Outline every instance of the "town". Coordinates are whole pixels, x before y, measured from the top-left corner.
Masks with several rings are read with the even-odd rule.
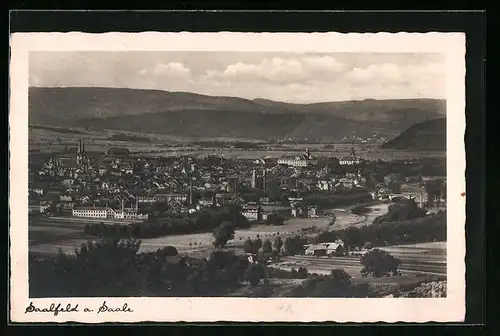
[[[353,149],[351,156],[333,157],[315,157],[307,150],[302,155],[289,158],[265,158],[242,160],[231,160],[211,155],[200,158],[185,156],[158,158],[137,157],[124,148],[109,148],[106,153],[88,153],[85,149],[85,140],[81,139],[77,147],[62,153],[38,153],[30,155],[29,172],[29,203],[30,214],[44,214],[52,216],[68,216],[101,219],[123,220],[124,223],[147,220],[153,204],[163,203],[174,213],[195,212],[205,207],[219,207],[225,204],[239,204],[242,208],[241,213],[250,221],[264,221],[273,213],[288,217],[317,217],[327,205],[335,206],[335,196],[353,196],[354,203],[361,203],[369,197],[373,200],[388,200],[399,196],[416,199],[420,207],[426,207],[428,202],[428,190],[422,187],[426,180],[444,180],[443,176],[423,176],[422,171],[412,172],[412,167],[421,167],[423,162],[383,163],[368,162],[358,157]],[[417,186],[409,192],[402,191],[402,184]],[[443,207],[445,195],[434,195]],[[403,176],[400,165],[412,176]]]
[[[445,276],[444,251],[439,243],[446,241],[446,186],[444,176],[444,162],[430,158],[414,160],[370,161],[359,156],[353,147],[349,155],[337,157],[316,155],[307,149],[290,157],[231,159],[219,155],[155,157],[133,152],[124,147],[113,147],[101,152],[85,150],[86,139],[81,138],[75,147],[58,152],[36,152],[29,155],[29,219],[31,267],[38,277],[43,277],[38,270],[50,256],[82,255],[99,245],[95,240],[120,240],[141,239],[140,250],[143,256],[154,253],[169,257],[182,255],[184,267],[191,267],[220,253],[247,258],[244,262],[267,269],[265,274],[250,267],[244,273],[254,290],[264,290],[256,285],[263,279],[308,278],[340,270],[348,277],[359,278],[362,274],[396,274],[418,283],[427,277],[441,279]],[[384,253],[381,258],[388,258],[381,273],[362,266],[363,258],[368,252]],[[214,284],[202,289],[205,294],[234,292],[243,279],[234,274],[222,289]],[[150,295],[174,295],[162,288],[152,291]],[[415,244],[431,244],[428,250],[414,250]],[[48,290],[40,279],[41,292]],[[187,292],[196,295],[191,287]],[[297,295],[294,290],[288,295]]]

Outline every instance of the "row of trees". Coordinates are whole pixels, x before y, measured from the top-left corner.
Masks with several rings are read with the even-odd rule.
[[[140,241],[130,240],[104,239],[96,243],[87,243],[77,250],[75,255],[68,255],[61,252],[55,257],[43,260],[38,260],[30,254],[29,266],[30,278],[30,297],[56,297],[139,296],[200,296],[221,295],[240,286],[242,281],[250,281],[256,285],[262,277],[262,271],[250,265],[247,258],[235,256],[232,252],[214,250],[208,259],[195,259],[178,256],[175,248],[169,247],[149,253],[138,253]]]
[[[372,297],[374,296],[373,292],[368,284],[356,284],[352,282],[351,276],[344,271],[339,269],[332,270],[330,275],[313,276],[308,279],[301,285],[295,288],[285,295],[289,297],[342,297],[361,298]]]
[[[323,232],[316,236],[313,242],[318,243],[334,241],[339,238],[344,241],[346,247],[353,249],[364,246],[368,241],[374,246],[392,245],[406,243],[415,243],[435,241],[446,241],[446,212],[440,212],[438,213],[414,219],[399,221],[383,222],[378,225],[363,226],[359,228],[355,227],[350,227],[346,229],[335,231]]]
[[[159,217],[140,223],[134,223],[127,225],[119,226],[121,225],[99,223],[86,225],[85,230],[86,234],[104,237],[114,237],[127,238],[131,237],[138,238],[150,238],[168,235],[179,234],[186,234],[204,232],[209,232],[220,227],[223,222],[230,222],[234,228],[246,228],[250,226],[250,222],[242,215],[237,207],[227,206],[228,207],[204,209],[193,214],[173,214],[168,217]]]
[[[263,241],[259,238],[253,240],[249,238],[244,242],[243,248],[245,253],[249,253],[256,254],[260,253],[269,254],[273,254],[278,255],[282,252],[283,240],[278,236],[272,241],[267,239]]]
[[[419,208],[414,200],[402,199],[390,205],[386,214],[379,216],[373,221],[373,225],[378,225],[385,222],[390,222],[405,221],[423,217],[425,217],[427,213],[426,210]]]

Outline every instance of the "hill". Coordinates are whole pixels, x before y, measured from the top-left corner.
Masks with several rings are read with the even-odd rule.
[[[446,118],[440,118],[423,122],[422,122],[410,127],[395,138],[383,144],[381,148],[387,149],[402,150],[431,151],[439,151],[446,150]]]
[[[249,137],[259,139],[274,137],[288,137],[329,139],[356,134],[360,136],[370,135],[373,131],[394,133],[401,131],[416,123],[442,116],[445,112],[444,101],[428,99],[398,100],[370,100],[305,104],[297,104],[278,102],[262,99],[251,100],[233,97],[217,97],[184,92],[112,88],[39,88],[31,87],[29,91],[29,124],[63,127],[87,127],[169,134],[181,136],[208,137]]]

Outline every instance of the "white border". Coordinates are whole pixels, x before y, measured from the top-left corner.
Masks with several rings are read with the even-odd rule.
[[[10,141],[10,202],[11,274],[10,317],[13,322],[137,322],[141,321],[172,322],[180,321],[191,322],[238,321],[255,322],[306,322],[325,321],[348,322],[429,322],[462,322],[465,315],[465,197],[460,196],[465,190],[465,33],[387,33],[365,34],[313,33],[159,33],[155,32],[90,34],[73,32],[68,33],[18,33],[11,35]],[[57,316],[45,313],[24,313],[30,301],[42,307],[59,302],[64,306],[69,303],[98,308],[104,299],[77,298],[57,299],[29,299],[27,270],[28,232],[27,154],[28,150],[28,51],[43,51],[99,51],[124,50],[255,51],[329,52],[434,52],[446,54],[447,108],[447,174],[448,220],[447,233],[448,297],[441,299],[291,299],[279,298],[265,299],[231,298],[105,298],[110,305],[122,306],[126,301],[135,313],[61,313]]]

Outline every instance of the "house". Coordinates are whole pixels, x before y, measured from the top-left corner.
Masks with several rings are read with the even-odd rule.
[[[71,202],[73,201],[73,197],[70,195],[60,195],[60,202]]]
[[[32,187],[34,188],[30,188],[29,191],[30,191],[41,196],[43,196],[44,192],[44,189],[39,187]]]
[[[298,156],[294,158],[286,158],[278,159],[277,163],[279,164],[277,165],[284,165],[292,167],[305,167],[309,165],[313,165],[317,163],[317,160],[310,154],[309,150],[305,150],[307,151],[301,156]]]
[[[108,217],[108,213],[110,208],[104,207],[80,207],[76,208],[73,208],[72,213],[73,217],[97,218],[106,218]]]
[[[305,245],[306,249],[305,250],[305,255],[310,256],[318,256],[316,257],[322,256],[326,256],[326,254],[327,250],[325,246],[321,244],[317,244],[319,245]]]
[[[29,209],[29,214],[33,214],[44,213],[46,209],[47,209],[51,206],[50,205],[45,203],[41,203],[38,205],[29,205],[28,211]]]
[[[345,251],[344,246],[344,242],[339,239],[334,242],[330,242],[313,245],[305,245],[305,254],[309,256],[340,256],[344,255]]]
[[[316,207],[312,206],[313,207],[309,207],[308,210],[307,215],[308,213],[308,218],[317,218],[318,216],[318,209]]]
[[[340,256],[344,255],[345,251],[344,242],[341,240],[339,239],[332,243],[325,243],[325,246],[327,250],[326,253],[329,256]]]
[[[244,205],[240,213],[250,221],[254,221],[262,219],[261,218],[262,213],[262,209],[260,206],[256,205],[250,205],[246,204],[248,205]]]
[[[299,158],[301,157],[296,157],[294,158],[288,158],[278,159],[278,164],[281,165],[285,165],[295,167],[306,167],[307,165],[307,160],[303,159]]]
[[[212,206],[214,204],[214,200],[213,197],[203,197],[199,200],[199,204],[202,206]]]
[[[168,202],[173,201],[182,202],[186,202],[187,200],[187,195],[185,194],[178,194],[175,193],[171,194],[156,194],[155,196],[158,201]]]
[[[261,206],[263,217],[262,219],[267,219],[268,214],[274,213],[279,215],[285,218],[290,218],[292,214],[292,208],[287,206],[271,205],[263,205]]]
[[[339,164],[342,165],[355,165],[360,164],[360,159],[354,156],[344,156],[339,159]]]

